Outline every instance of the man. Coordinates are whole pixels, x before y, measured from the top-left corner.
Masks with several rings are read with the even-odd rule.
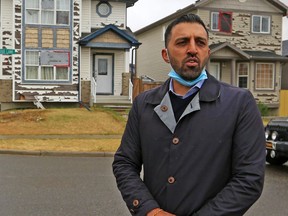
[[[243,215],[259,197],[263,187],[265,164],[265,142],[263,124],[253,96],[250,92],[218,81],[205,70],[205,66],[209,58],[208,33],[202,20],[197,15],[191,14],[180,17],[169,25],[165,34],[165,47],[162,51],[163,60],[171,64],[172,69],[169,74],[170,78],[160,87],[140,94],[134,101],[120,146],[114,157],[113,168],[118,187],[132,215],[155,216],[169,215],[186,216],[195,215],[199,216],[236,215]],[[142,164],[144,176],[143,182],[140,176]]]

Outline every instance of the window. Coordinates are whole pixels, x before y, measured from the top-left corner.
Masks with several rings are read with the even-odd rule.
[[[29,24],[35,24],[56,25],[69,25],[70,5],[70,0],[26,0],[26,14],[25,12],[26,18],[26,23]]]
[[[98,74],[101,75],[107,75],[108,73],[108,60],[106,59],[98,59]]]
[[[212,12],[211,15],[211,30],[216,31],[228,33],[231,33],[232,31],[232,12]]]
[[[274,68],[274,64],[270,63],[257,63],[256,66],[256,71],[255,80],[256,80],[255,84],[255,88],[258,90],[273,90],[274,88],[274,72],[275,74]]]
[[[70,56],[66,53],[62,53],[62,59],[58,51],[54,57],[58,57],[57,64],[55,64],[55,60],[51,56],[53,56],[53,54],[47,55],[47,51],[26,51],[26,57],[25,61],[26,65],[25,75],[25,80],[34,81],[68,81],[69,77],[69,64],[66,65],[61,63],[66,60],[63,56],[68,55],[68,57]],[[50,57],[50,59],[46,59],[49,58]]]
[[[247,63],[239,63],[238,66],[238,87],[243,88],[248,88],[248,82],[249,78],[248,80],[249,64]]]
[[[255,33],[263,33],[267,34],[270,33],[270,18],[269,16],[265,16],[253,15],[252,18],[252,32]]]
[[[107,17],[111,14],[112,10],[111,5],[107,2],[103,1],[103,2],[98,3],[96,7],[96,10],[97,14],[101,17]]]
[[[211,30],[218,31],[219,31],[218,25],[219,21],[219,12],[212,12],[211,15],[211,20],[212,18],[211,23]]]

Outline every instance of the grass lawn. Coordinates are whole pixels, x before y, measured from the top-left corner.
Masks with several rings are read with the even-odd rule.
[[[71,134],[75,135],[92,135],[122,135],[127,120],[119,114],[106,109],[95,108],[91,112],[83,108],[75,108],[73,109],[55,109],[37,110],[39,109],[17,110],[0,112],[0,135],[31,135],[33,138],[33,135],[67,135]],[[15,139],[4,139],[0,140],[0,149],[17,150],[33,150],[56,151],[100,152],[105,151],[114,152],[118,147],[120,143],[120,139],[83,139],[83,137],[80,139],[75,138],[71,139],[23,139],[19,138]]]
[[[31,135],[33,138],[33,135],[67,135],[71,134],[76,135],[117,135],[121,136],[125,128],[126,120],[123,116],[110,110],[98,108],[93,109],[89,111],[84,108],[75,108],[73,109],[55,109],[37,110],[39,109],[17,110],[0,112],[0,135]],[[35,139],[19,138],[15,139],[4,139],[0,140],[0,149],[11,150],[51,151],[99,152],[115,152],[120,143],[120,138],[96,139],[86,138],[56,139]],[[263,118],[263,123],[265,126],[270,119]]]

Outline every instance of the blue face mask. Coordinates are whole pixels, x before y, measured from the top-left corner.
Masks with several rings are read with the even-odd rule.
[[[204,68],[201,73],[197,78],[197,79],[191,81],[187,81],[185,80],[177,73],[172,69],[171,70],[169,74],[167,75],[178,82],[183,85],[189,87],[191,87],[198,83],[199,81],[204,80],[208,78],[207,75],[205,68]]]

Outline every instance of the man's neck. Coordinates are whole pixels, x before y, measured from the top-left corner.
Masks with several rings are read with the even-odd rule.
[[[173,88],[175,93],[179,95],[183,96],[189,91],[191,87],[188,87],[180,84],[180,83],[173,79],[172,82],[173,80]]]

